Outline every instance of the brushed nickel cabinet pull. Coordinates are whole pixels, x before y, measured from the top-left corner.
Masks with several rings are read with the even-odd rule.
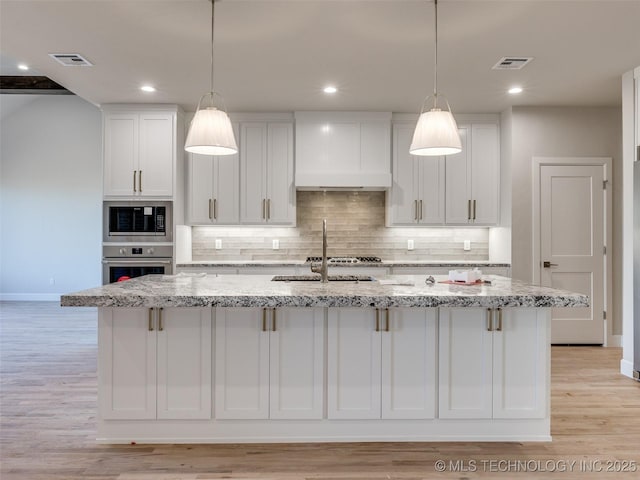
[[[266,219],[266,199],[263,199],[262,202],[262,218],[265,219]]]
[[[419,200],[419,220],[422,220],[423,218],[423,199]]]
[[[492,315],[492,310],[491,308],[487,308],[487,331],[491,332],[492,330],[493,332]]]
[[[133,189],[134,193],[137,192],[136,185],[136,178],[137,172],[135,169],[133,172]]]
[[[271,201],[270,199],[267,199],[267,213],[266,217],[268,221],[271,217],[270,209]]]
[[[276,308],[273,308],[272,311],[272,331],[275,332],[276,332]]]
[[[209,199],[208,202],[209,207],[208,212],[209,219],[211,220],[213,219],[212,210],[212,199]]]
[[[263,308],[262,317],[262,331],[265,332],[267,331],[267,327],[266,312],[266,308]]]
[[[158,310],[159,327],[158,329],[159,331],[163,331],[164,330],[163,323],[163,319],[162,315],[163,309],[161,306]]]
[[[375,311],[375,330],[376,332],[380,332],[380,313],[379,308],[376,308]]]
[[[139,176],[138,180],[139,192],[142,193],[142,170],[139,170]]]
[[[414,220],[418,220],[418,200],[414,200]]]
[[[471,200],[468,200],[468,220],[471,220]]]
[[[148,311],[148,329],[149,331],[153,331],[154,330],[153,325],[153,308],[149,308]]]
[[[389,308],[385,308],[385,318],[386,320],[385,331],[388,332],[390,331],[390,323],[389,312]]]
[[[502,331],[503,327],[503,315],[502,308],[497,308],[498,318],[498,324],[496,330],[497,331]]]
[[[217,220],[217,210],[218,212],[217,205],[217,199],[214,198],[213,201],[213,218]]]
[[[473,203],[473,216],[472,218],[475,222],[476,218],[476,201],[474,198]]]

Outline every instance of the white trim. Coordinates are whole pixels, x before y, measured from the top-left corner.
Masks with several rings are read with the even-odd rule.
[[[633,366],[632,362],[630,362],[624,359],[621,359],[620,364],[620,372],[621,374],[630,378],[633,378]]]
[[[533,211],[532,220],[532,283],[538,286],[540,282],[540,210],[539,206],[540,200],[540,171],[542,166],[604,166],[604,180],[609,182],[605,191],[604,225],[605,233],[605,244],[609,250],[605,257],[605,285],[604,308],[608,313],[608,317],[604,324],[605,331],[603,347],[612,346],[613,339],[612,322],[612,253],[613,249],[612,230],[612,193],[613,189],[612,180],[612,157],[532,157],[532,177],[533,181],[532,196],[532,207]]]
[[[60,298],[62,294],[58,293],[0,293],[0,301],[51,301],[60,302]]]

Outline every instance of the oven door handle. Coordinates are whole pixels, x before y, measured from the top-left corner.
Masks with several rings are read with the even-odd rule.
[[[119,259],[117,260],[113,260],[103,259],[102,262],[104,265],[119,263],[117,264],[139,265],[162,264],[171,264],[173,260],[160,260],[154,259],[144,260],[140,259],[130,260],[123,260]]]

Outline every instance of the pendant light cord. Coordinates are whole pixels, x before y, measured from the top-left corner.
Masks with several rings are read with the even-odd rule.
[[[438,57],[438,13],[437,15],[438,8],[438,0],[434,0],[435,6],[435,43],[434,41],[435,48],[435,52],[434,59],[435,57],[434,68],[434,108],[437,108],[437,83],[438,77],[437,73]]]
[[[211,93],[213,96],[214,88],[214,29],[215,21],[214,23],[215,13],[215,0],[211,0]],[[213,97],[212,100],[213,102]]]

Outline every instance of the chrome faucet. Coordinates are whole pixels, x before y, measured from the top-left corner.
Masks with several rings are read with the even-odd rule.
[[[323,218],[323,226],[322,233],[323,237],[322,254],[322,263],[319,265],[311,263],[311,271],[314,273],[321,273],[321,283],[328,283],[328,273],[327,250],[327,220]]]

